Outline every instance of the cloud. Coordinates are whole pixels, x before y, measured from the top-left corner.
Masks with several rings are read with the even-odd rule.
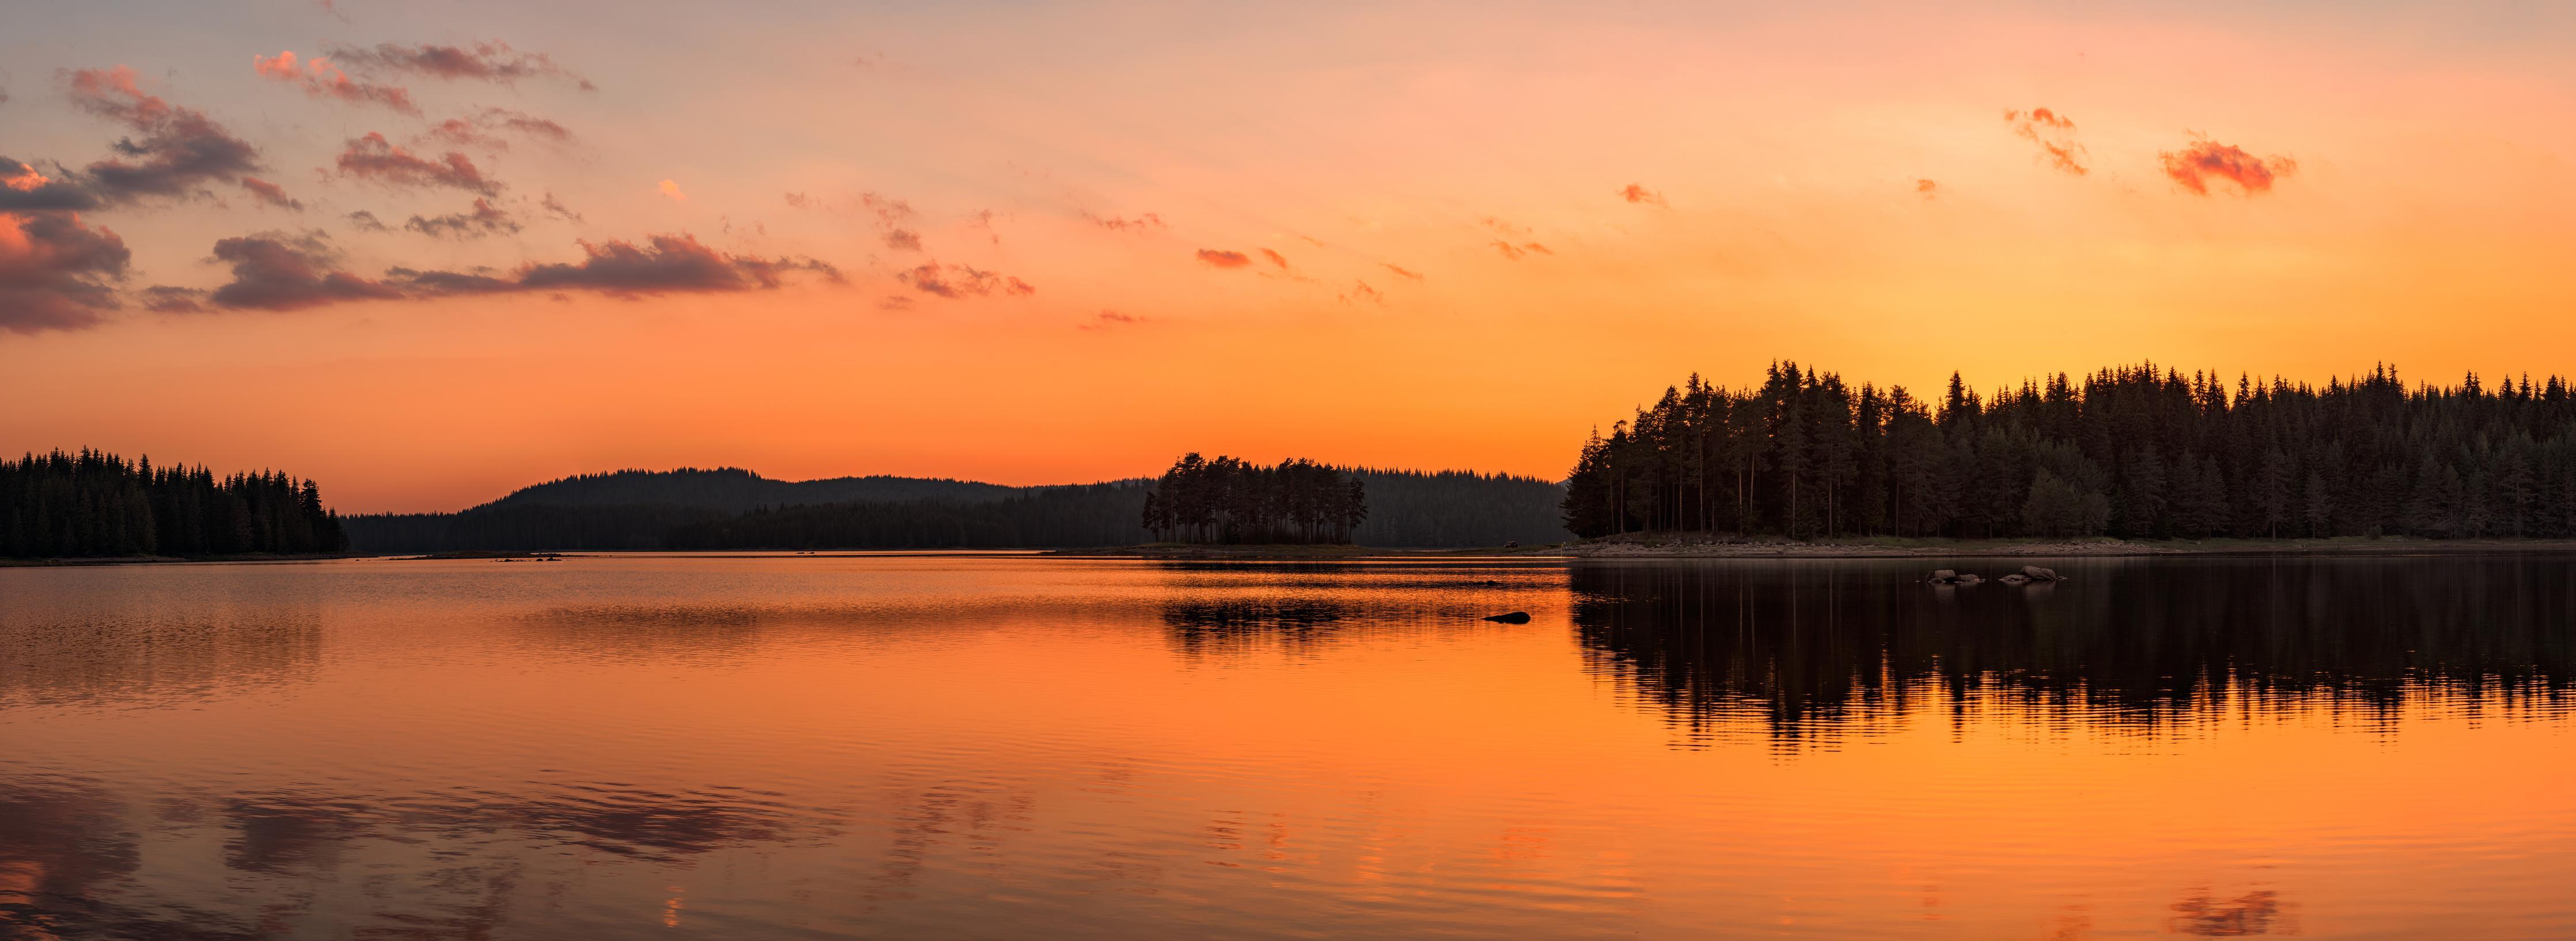
[[[989,296],[997,293],[1007,296],[1023,296],[1035,293],[1035,288],[1021,279],[963,265],[946,265],[933,261],[897,274],[897,280],[923,292],[946,298],[957,299],[969,296]]]
[[[1157,213],[1147,212],[1133,218],[1099,216],[1086,211],[1081,214],[1085,220],[1101,228],[1119,232],[1157,230],[1168,228]]]
[[[157,313],[173,314],[204,313],[207,309],[202,302],[206,294],[204,290],[163,285],[155,285],[140,292],[145,309]]]
[[[993,224],[996,214],[992,209],[982,209],[967,216],[966,223],[970,228],[980,229],[986,233],[990,242],[996,245],[1001,244],[998,232],[994,229]]]
[[[684,234],[650,236],[644,246],[617,239],[601,243],[579,242],[586,256],[577,263],[528,263],[505,275],[397,269],[388,269],[387,280],[421,297],[481,294],[584,290],[625,298],[675,293],[717,293],[780,288],[789,272],[812,272],[832,283],[844,280],[836,267],[810,258],[769,258],[735,255],[711,248]]]
[[[470,211],[425,218],[419,215],[412,215],[403,228],[433,237],[478,238],[489,235],[517,233],[522,227],[508,213],[493,206],[485,198],[474,198]]]
[[[209,181],[230,181],[261,168],[257,149],[193,109],[173,106],[160,98],[140,91],[131,67],[119,66],[107,70],[85,69],[64,73],[70,99],[77,108],[128,126],[141,137],[120,139],[111,146],[122,156],[94,162],[83,169],[87,186],[104,202],[125,202],[154,196],[187,196]]]
[[[416,74],[447,80],[483,80],[511,86],[524,79],[549,78],[571,82],[583,90],[595,90],[591,82],[553,62],[545,53],[521,53],[505,43],[497,40],[473,43],[470,47],[431,45],[406,46],[386,43],[367,48],[336,44],[325,49],[331,59],[366,74]]]
[[[557,199],[550,190],[544,193],[540,204],[542,209],[550,216],[577,223],[583,221],[583,217],[566,206]]]
[[[1382,266],[1398,276],[1415,281],[1424,281],[1426,276],[1421,273],[1390,263],[1382,263]]]
[[[304,207],[302,203],[289,197],[281,186],[253,177],[245,176],[240,179],[240,186],[260,203],[301,212]]]
[[[872,191],[860,195],[861,205],[876,217],[880,225],[892,228],[915,217],[916,213],[906,200],[883,196]]]
[[[573,134],[559,122],[513,110],[495,107],[485,107],[476,116],[477,123],[488,128],[496,127],[533,139],[556,143],[569,143]]]
[[[90,229],[76,213],[64,211],[0,212],[0,330],[27,335],[46,330],[76,330],[98,325],[102,313],[120,308],[113,284],[126,276],[131,255],[119,236],[105,228]]]
[[[884,243],[892,249],[918,252],[924,250],[918,232],[912,230],[898,228],[887,231],[884,236]]]
[[[1497,240],[1490,243],[1506,258],[1517,261],[1531,254],[1554,255],[1553,251],[1540,243],[1526,242],[1516,245],[1507,241]]]
[[[1147,322],[1147,318],[1105,309],[1098,312],[1092,320],[1077,325],[1080,330],[1097,330],[1136,325]]]
[[[1385,302],[1383,293],[1364,282],[1355,280],[1353,288],[1336,297],[1341,303],[1355,305],[1363,302],[1381,305]]]
[[[347,214],[347,219],[353,228],[363,231],[384,231],[388,228],[381,220],[370,211],[358,210]]]
[[[452,147],[478,147],[496,151],[507,150],[508,141],[463,118],[448,118],[433,126],[414,139],[416,143],[428,143]]]
[[[2014,133],[2039,145],[2055,168],[2080,176],[2088,174],[2090,170],[2079,162],[2085,155],[2084,147],[2072,139],[2076,126],[2072,120],[2045,107],[2028,110],[2006,110],[2004,120]]]
[[[803,209],[812,208],[815,204],[815,200],[804,192],[786,192],[783,199],[790,208]]]
[[[418,115],[420,111],[404,87],[353,80],[322,57],[313,58],[299,71],[296,55],[291,51],[281,51],[277,56],[266,59],[254,53],[253,60],[255,74],[298,85],[311,97],[336,99],[349,104],[376,104],[407,115]]]
[[[307,308],[345,301],[400,299],[403,293],[390,285],[355,275],[339,268],[340,256],[322,232],[312,231],[299,235],[274,232],[220,239],[213,245],[212,260],[230,265],[234,279],[206,295],[216,307],[281,311]]]
[[[1196,253],[1197,259],[1214,267],[1231,269],[1244,267],[1250,264],[1251,259],[1243,253],[1229,250],[1199,249]]]
[[[1938,183],[1931,179],[1916,179],[1915,184],[1915,191],[1925,199],[1936,198],[1938,191]]]
[[[662,195],[676,201],[686,202],[689,197],[673,179],[666,178],[660,181],[657,188]]]
[[[1279,253],[1274,250],[1265,247],[1258,250],[1266,259],[1282,270],[1290,268],[1289,262]]]
[[[2291,158],[2279,156],[2257,157],[2234,145],[2224,145],[2204,138],[2198,139],[2182,151],[2160,153],[2164,173],[2185,190],[2198,195],[2207,195],[2212,181],[2233,182],[2241,195],[2250,196],[2270,191],[2278,179],[2295,173],[2298,165]]]
[[[556,122],[507,109],[486,107],[473,116],[444,119],[414,139],[414,143],[429,143],[451,147],[477,147],[493,151],[507,151],[511,144],[502,131],[551,144],[564,144],[570,141],[572,133]]]
[[[1649,205],[1661,208],[1669,208],[1665,198],[1660,193],[1648,190],[1638,183],[1629,183],[1616,193],[1627,202],[1633,204]]]
[[[1494,216],[1486,216],[1479,220],[1480,224],[1499,235],[1509,238],[1517,238],[1526,237],[1532,230],[1525,226],[1515,224]]]
[[[381,133],[371,132],[363,137],[348,140],[345,149],[336,159],[340,174],[393,186],[448,187],[488,196],[496,196],[503,187],[497,182],[484,177],[468,156],[461,152],[451,151],[434,160],[418,156],[388,142]]]
[[[71,175],[57,168],[56,176],[47,176],[32,165],[0,156],[0,210],[78,210],[95,208],[101,204],[97,195]]]

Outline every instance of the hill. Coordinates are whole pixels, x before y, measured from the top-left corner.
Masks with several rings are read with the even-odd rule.
[[[871,476],[800,482],[773,481],[743,469],[711,470],[629,471],[572,477],[533,486],[459,513],[355,515],[344,519],[353,551],[395,553],[485,550],[1084,548],[1149,542],[1140,517],[1151,480],[1026,487],[953,480]],[[1562,485],[1539,479],[1467,472],[1348,469],[1366,486],[1368,519],[1352,533],[1358,544],[1389,548],[1447,548],[1560,542],[1572,538],[1559,521]]]
[[[761,508],[861,502],[911,502],[929,500],[964,504],[986,502],[1018,494],[1027,488],[941,478],[916,478],[880,475],[800,481],[774,480],[740,468],[685,468],[666,471],[629,470],[573,476],[525,487],[481,507],[565,507],[653,505],[738,514]]]

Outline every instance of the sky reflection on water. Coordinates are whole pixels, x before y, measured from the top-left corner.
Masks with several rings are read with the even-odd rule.
[[[1012,558],[589,558],[540,567],[448,561],[0,570],[0,936],[59,937],[1594,937],[2561,937],[2576,933],[2576,779],[2568,752],[2576,559],[2513,558],[2056,560],[2065,584],[1938,589],[1917,583],[1922,563],[1420,561],[1239,564]],[[1509,609],[1533,614],[1527,626],[1478,620]]]

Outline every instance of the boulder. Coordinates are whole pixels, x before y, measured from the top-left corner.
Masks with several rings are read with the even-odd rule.
[[[1509,624],[1524,624],[1530,622],[1531,617],[1528,613],[1519,611],[1483,617],[1485,621]]]
[[[2059,580],[2060,576],[2051,569],[2035,566],[2024,566],[2020,573],[2032,580],[2042,581]]]
[[[1930,580],[1945,582],[1953,580],[1957,577],[1957,573],[1953,570],[1949,569],[1936,570],[1931,573]]]
[[[2004,575],[1998,580],[2009,585],[2020,585],[2035,581],[2032,577],[2017,573]]]

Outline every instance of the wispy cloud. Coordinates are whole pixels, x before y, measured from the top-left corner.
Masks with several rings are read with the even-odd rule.
[[[2197,195],[2207,195],[2213,183],[2234,183],[2240,195],[2251,196],[2270,191],[2279,179],[2295,173],[2298,165],[2291,158],[2280,156],[2258,157],[2234,145],[2224,145],[2202,137],[2181,151],[2160,153],[2163,171],[2182,188]]]
[[[522,227],[509,213],[491,205],[487,199],[477,197],[468,211],[428,217],[413,214],[405,224],[406,229],[433,237],[447,237],[461,239],[479,238],[490,235],[518,233]]]
[[[427,44],[409,46],[387,43],[368,48],[336,44],[325,49],[331,59],[367,74],[414,74],[447,80],[478,80],[510,85],[523,80],[544,78],[567,81],[586,91],[594,88],[591,82],[557,64],[544,53],[520,52],[504,42],[493,40],[458,46]]]
[[[281,186],[253,177],[245,176],[240,179],[240,186],[258,202],[267,205],[296,211],[300,211],[304,208],[301,202],[290,197]]]
[[[1618,190],[1617,195],[1630,204],[1647,205],[1662,208],[1669,208],[1665,198],[1660,192],[1649,190],[1637,183],[1630,183]]]
[[[1554,252],[1542,244],[1535,242],[1524,242],[1517,245],[1507,241],[1496,240],[1490,243],[1507,259],[1518,261],[1532,254],[1553,256]]]
[[[1282,254],[1269,248],[1264,247],[1258,250],[1264,257],[1279,269],[1286,270],[1292,267]]]
[[[1165,223],[1157,213],[1151,212],[1142,213],[1134,217],[1102,216],[1085,211],[1081,214],[1083,219],[1103,229],[1120,232],[1159,230],[1167,228]]]
[[[1197,260],[1218,268],[1241,268],[1250,264],[1251,260],[1249,256],[1241,252],[1228,250],[1200,249],[1196,252]]]
[[[393,186],[454,188],[487,196],[498,195],[502,185],[485,177],[465,153],[450,150],[436,159],[421,157],[390,143],[380,132],[371,132],[360,138],[350,139],[336,161],[341,175]]]
[[[387,280],[420,297],[579,290],[626,298],[673,293],[717,293],[779,288],[789,273],[808,272],[835,284],[844,281],[837,267],[809,258],[769,258],[729,254],[707,246],[687,234],[650,236],[642,246],[628,241],[580,242],[585,258],[575,263],[528,263],[505,275],[476,272],[422,271],[400,268],[388,270]]]
[[[1938,183],[1934,180],[1926,178],[1915,180],[1915,190],[1922,198],[1931,199],[1937,196],[1939,188]]]
[[[1352,288],[1338,295],[1337,300],[1342,303],[1353,305],[1364,303],[1384,305],[1384,294],[1364,281],[1355,280]]]
[[[376,104],[407,115],[417,115],[421,112],[413,102],[407,89],[397,86],[354,80],[323,58],[312,58],[299,69],[297,55],[291,51],[282,51],[275,57],[253,56],[254,71],[259,75],[300,86],[309,97],[334,99],[351,104]]]
[[[1415,281],[1424,281],[1426,276],[1420,273],[1392,263],[1381,263],[1383,267],[1400,277]]]
[[[675,201],[683,202],[687,201],[689,197],[675,180],[666,178],[658,182],[657,189],[660,194]]]
[[[1105,309],[1100,311],[1090,320],[1077,325],[1078,329],[1087,330],[1098,330],[1132,326],[1147,322],[1148,318]]]
[[[2083,146],[2074,140],[2075,124],[2071,119],[2046,107],[2040,107],[2027,110],[2006,110],[2004,120],[2014,133],[2037,144],[2053,167],[2075,175],[2086,175],[2090,170],[2080,162],[2087,157]]]
[[[153,197],[186,196],[200,191],[207,181],[230,181],[261,169],[256,148],[194,109],[176,106],[139,89],[133,69],[119,65],[109,70],[85,69],[62,73],[71,102],[80,109],[124,125],[141,136],[121,139],[112,146],[120,156],[95,162],[84,168],[85,184],[104,202],[121,202]]]
[[[1036,293],[1036,289],[1021,279],[964,265],[946,265],[933,261],[899,273],[897,279],[919,291],[945,298],[956,299],[972,296],[1023,296]]]

